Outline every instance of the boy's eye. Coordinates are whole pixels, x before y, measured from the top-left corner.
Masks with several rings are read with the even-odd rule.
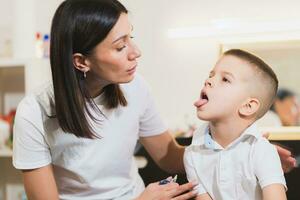
[[[230,81],[226,78],[224,77],[222,80],[222,81],[227,82],[229,83]]]

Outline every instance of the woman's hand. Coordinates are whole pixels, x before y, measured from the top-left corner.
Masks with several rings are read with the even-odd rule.
[[[286,149],[274,144],[277,150],[280,157],[281,162],[283,170],[285,173],[290,172],[295,166],[296,168],[296,160],[292,155],[290,151]]]
[[[181,185],[172,182],[164,185],[159,185],[157,181],[156,183],[152,183],[147,186],[142,194],[136,199],[134,200],[183,200],[192,198],[196,196],[198,194],[194,192],[196,191],[191,191],[196,184],[192,182]]]

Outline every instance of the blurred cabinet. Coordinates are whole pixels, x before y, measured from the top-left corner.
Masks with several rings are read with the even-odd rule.
[[[51,80],[51,73],[49,61],[48,59],[38,59],[20,60],[0,59],[0,114],[6,114],[9,108],[15,105],[10,105],[12,104],[19,100],[26,94],[33,92],[35,88],[39,87],[39,86],[48,81]]]
[[[0,114],[3,115],[8,113],[11,109],[16,108],[17,105],[24,96],[34,91],[38,87],[46,82],[51,81],[51,73],[49,61],[48,59],[32,59],[24,60],[4,59],[0,59]],[[13,167],[12,162],[12,153],[11,149],[7,148],[3,149],[3,147],[0,151],[0,200],[23,200],[25,196],[22,196],[24,189],[22,182],[21,173]]]

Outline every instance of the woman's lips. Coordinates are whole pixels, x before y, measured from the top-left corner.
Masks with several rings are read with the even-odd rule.
[[[126,71],[129,73],[130,74],[131,74],[135,72],[136,70],[136,66],[133,67]]]

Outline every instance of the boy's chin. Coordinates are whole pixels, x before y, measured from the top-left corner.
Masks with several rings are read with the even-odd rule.
[[[211,116],[206,115],[203,113],[199,113],[198,111],[197,115],[198,119],[205,121],[210,121],[211,120]]]

